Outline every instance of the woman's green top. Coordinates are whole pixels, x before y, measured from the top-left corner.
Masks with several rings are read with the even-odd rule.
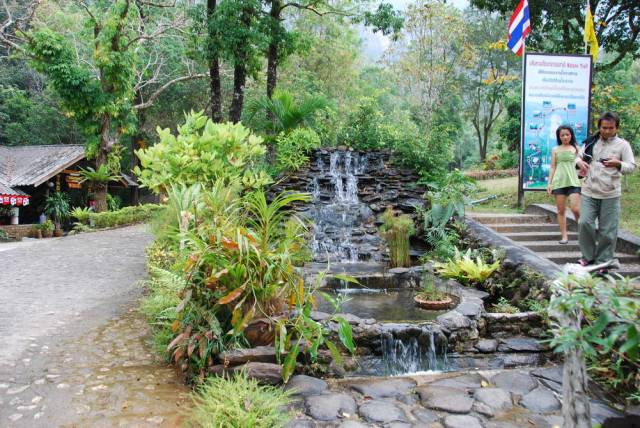
[[[568,187],[580,187],[581,185],[575,167],[575,160],[577,155],[574,151],[562,150],[556,150],[556,167],[552,183],[552,190]]]

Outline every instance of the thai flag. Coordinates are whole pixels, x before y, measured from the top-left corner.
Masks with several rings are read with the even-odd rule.
[[[524,40],[531,30],[530,23],[529,5],[527,0],[520,0],[520,1],[509,21],[508,30],[508,38],[507,45],[516,55],[521,56],[524,48]]]

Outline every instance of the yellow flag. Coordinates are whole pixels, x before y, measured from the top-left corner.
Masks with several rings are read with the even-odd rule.
[[[585,43],[589,45],[589,52],[593,58],[593,62],[596,63],[598,54],[599,46],[595,33],[593,16],[590,9],[590,6],[587,6],[586,16],[585,18],[584,39]]]

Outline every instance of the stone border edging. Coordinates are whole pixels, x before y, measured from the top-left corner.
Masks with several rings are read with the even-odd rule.
[[[618,230],[617,249],[625,253],[636,254],[640,249],[640,237],[637,236],[628,231],[621,229]],[[557,209],[555,206],[548,204],[531,204],[525,209],[525,213],[547,215],[551,220],[555,220],[557,213]],[[578,226],[572,213],[569,209],[566,215],[568,228],[573,231],[578,231]]]
[[[510,239],[503,236],[487,226],[476,221],[469,217],[465,217],[464,221],[467,226],[469,231],[483,244],[492,247],[505,249],[506,257],[517,264],[525,264],[543,275],[550,280],[555,280],[562,271],[560,267],[554,263],[540,256],[531,250],[518,244]]]

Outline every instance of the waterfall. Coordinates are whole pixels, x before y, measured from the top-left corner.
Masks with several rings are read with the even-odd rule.
[[[312,208],[309,215],[314,224],[311,245],[314,261],[319,262],[355,263],[363,261],[377,261],[381,258],[379,237],[367,235],[364,228],[373,226],[374,215],[367,205],[359,200],[358,176],[366,174],[368,166],[367,154],[343,150],[338,150],[318,155],[314,165],[318,175],[314,176],[308,190],[312,196]]]
[[[439,371],[447,369],[447,352],[446,341],[442,341],[440,346],[436,346],[436,333],[427,329],[423,329],[419,335],[414,335],[401,337],[397,334],[393,332],[387,332],[383,333],[381,338],[382,354],[382,369],[385,375],[397,375],[408,374],[427,371]]]

